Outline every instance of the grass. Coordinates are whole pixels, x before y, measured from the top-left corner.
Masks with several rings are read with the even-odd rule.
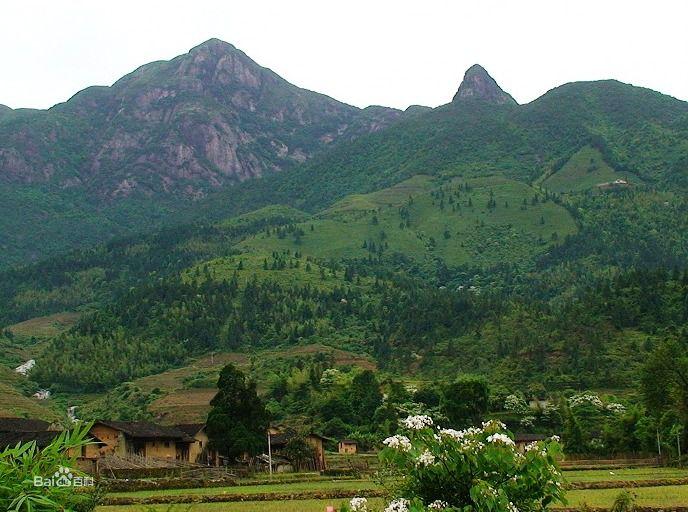
[[[25,378],[7,367],[0,366],[0,416],[5,417],[25,417],[43,419],[51,421],[59,418],[58,416],[50,407],[50,402],[41,401],[27,396],[21,391]]]
[[[550,201],[533,203],[531,199],[539,193],[527,184],[495,176],[470,179],[417,176],[387,189],[369,194],[348,196],[312,219],[298,225],[305,233],[297,245],[292,237],[281,238],[263,233],[247,239],[239,245],[257,254],[269,254],[273,251],[294,250],[320,258],[362,258],[370,256],[372,243],[376,250],[382,246],[385,254],[399,253],[420,262],[428,262],[440,256],[449,265],[467,264],[490,265],[505,261],[520,262],[546,250],[554,241],[576,231],[575,222],[564,208]],[[409,215],[402,217],[402,209]],[[490,200],[495,202],[488,208]]]
[[[630,491],[637,496],[637,504],[641,506],[667,507],[680,506],[685,506],[688,502],[688,486],[684,485],[682,486],[673,486],[651,487],[635,488]],[[601,489],[599,490],[590,490],[570,491],[567,493],[568,505],[574,507],[586,504],[592,507],[611,507],[615,499],[623,489]]]
[[[204,262],[185,271],[183,275],[183,279],[191,279],[198,275],[203,276],[207,271],[214,280],[232,279],[235,274],[241,286],[256,277],[259,281],[273,281],[287,287],[296,286],[300,287],[308,285],[315,288],[328,291],[338,287],[346,286],[353,288],[366,287],[372,284],[374,280],[370,278],[362,278],[359,284],[345,282],[342,270],[335,275],[314,261],[309,261],[304,257],[294,253],[303,251],[301,247],[293,242],[291,236],[280,240],[274,232],[270,236],[263,234],[268,239],[278,241],[277,245],[271,249],[265,248],[235,256],[218,258]],[[272,267],[279,262],[284,262],[284,268]],[[276,258],[273,252],[280,253]]]
[[[626,178],[623,174],[617,172],[605,162],[599,150],[590,146],[585,146],[572,156],[560,170],[547,177],[541,184],[550,191],[561,193],[578,192],[593,188],[600,184],[612,181],[621,178]]]
[[[72,312],[64,312],[31,319],[12,325],[7,328],[15,335],[24,337],[49,338],[58,335],[71,327],[77,322],[81,315],[80,313]]]

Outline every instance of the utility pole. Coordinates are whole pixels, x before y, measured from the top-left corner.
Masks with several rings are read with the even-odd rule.
[[[681,455],[680,435],[680,430],[677,429],[677,435],[676,433],[677,438],[677,442],[678,460],[679,468],[683,467],[682,466]]]
[[[268,428],[267,434],[268,448],[269,468],[269,473],[271,477],[273,473],[272,461],[271,442],[271,436],[270,431]]]
[[[661,446],[659,430],[658,427],[656,431],[657,442],[658,454],[660,460],[660,462],[662,457]]]

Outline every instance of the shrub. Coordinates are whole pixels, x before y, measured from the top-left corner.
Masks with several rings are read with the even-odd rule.
[[[616,497],[611,509],[612,512],[634,512],[636,509],[636,495],[628,490],[623,490]]]
[[[491,421],[483,424],[482,428],[472,427],[460,431],[435,427],[429,416],[414,416],[402,421],[406,432],[386,439],[381,457],[387,468],[395,498],[385,510],[399,512],[414,512],[439,510],[469,512],[505,511],[510,512],[532,512],[544,510],[553,502],[564,502],[562,480],[556,460],[561,452],[557,438],[528,445],[523,453],[519,452],[510,434],[501,422]]]

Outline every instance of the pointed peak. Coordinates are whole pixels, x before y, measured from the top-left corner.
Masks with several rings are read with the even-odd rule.
[[[504,91],[482,66],[478,64],[474,64],[466,72],[457,92],[452,101],[469,100],[476,99],[495,104],[518,104],[509,94]]]
[[[231,44],[221,40],[217,38],[212,38],[196,46],[190,50],[190,54],[197,51],[222,52],[227,52],[231,51],[236,50],[235,46]]]

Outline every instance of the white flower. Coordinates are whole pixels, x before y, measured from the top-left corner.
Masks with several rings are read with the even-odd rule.
[[[465,430],[459,431],[449,428],[444,428],[439,431],[441,436],[444,436],[449,437],[455,440],[460,441],[466,435],[466,431]]]
[[[350,507],[352,512],[367,512],[367,506],[368,502],[365,497],[355,497],[350,500]]]
[[[486,422],[483,422],[482,425],[483,429],[493,428],[497,428],[501,430],[506,430],[507,426],[502,422],[498,420],[493,419]]]
[[[426,450],[418,457],[417,464],[421,466],[427,466],[431,465],[435,463],[435,457],[430,451]]]
[[[558,442],[560,441],[560,437],[557,435],[552,435],[550,438],[550,440],[554,442]]]
[[[408,437],[401,435],[395,435],[384,440],[383,444],[391,448],[400,450],[401,451],[409,451],[412,447],[411,443]]]
[[[405,499],[401,498],[400,499],[396,499],[389,503],[389,505],[385,508],[384,512],[408,512],[409,508],[409,501]]]
[[[417,415],[415,416],[410,416],[403,420],[402,419],[402,423],[406,428],[414,430],[419,430],[433,425],[433,421],[432,418],[426,415]]]
[[[509,446],[513,446],[515,444],[513,440],[508,436],[500,433],[496,433],[491,435],[487,437],[487,442],[492,443],[502,443]]]
[[[516,395],[512,394],[505,398],[504,406],[505,410],[514,412],[519,413],[526,413],[529,408],[527,403],[523,399]]]
[[[621,414],[625,412],[627,408],[623,405],[619,403],[609,403],[606,407],[606,409],[610,412],[617,414]]]
[[[512,503],[514,502],[509,502],[508,505],[508,512],[519,512],[518,508]]]
[[[449,506],[447,502],[440,500],[436,500],[431,503],[428,506],[429,509],[437,510],[441,510],[447,508]]]
[[[571,396],[568,400],[570,407],[573,408],[583,405],[587,403],[599,409],[603,409],[604,406],[599,396],[589,393],[584,393],[582,394],[578,394]]]

